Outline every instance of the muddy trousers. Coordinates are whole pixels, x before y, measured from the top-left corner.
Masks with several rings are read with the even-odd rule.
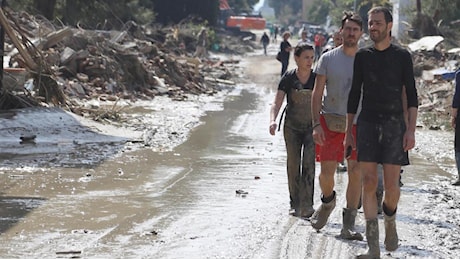
[[[287,154],[287,168],[288,184],[290,196],[290,204],[292,209],[305,208],[312,207],[313,205],[314,184],[315,174],[315,154],[313,136],[312,138],[311,130],[297,130],[284,126],[284,136]]]

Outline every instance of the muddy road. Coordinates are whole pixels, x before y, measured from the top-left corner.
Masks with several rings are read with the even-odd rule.
[[[345,203],[346,172],[336,174],[337,206],[325,228],[315,232],[308,221],[288,215],[289,201],[285,163],[286,158],[282,131],[274,137],[268,134],[269,108],[274,96],[279,76],[280,65],[274,58],[277,46],[271,44],[269,57],[261,55],[262,50],[243,59],[245,82],[225,90],[216,97],[199,97],[179,104],[161,98],[136,108],[126,109],[132,123],[124,127],[114,128],[71,117],[61,111],[19,111],[1,115],[0,222],[0,258],[299,258],[352,258],[366,249],[366,242],[344,241],[338,238],[342,222],[341,208]],[[417,144],[411,155],[412,165],[405,168],[397,221],[401,248],[390,254],[383,249],[383,222],[380,222],[381,249],[383,258],[457,258],[460,253],[460,189],[450,185],[456,174],[453,156],[453,133],[418,129]],[[38,133],[34,143],[19,143],[19,135]],[[357,218],[357,230],[364,232],[365,223],[361,209]],[[319,206],[319,186],[316,181],[315,208]],[[33,113],[42,113],[39,126],[29,120],[38,117]],[[148,144],[140,148],[139,143]]]

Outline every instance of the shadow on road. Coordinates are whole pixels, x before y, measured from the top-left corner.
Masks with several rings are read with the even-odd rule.
[[[12,227],[28,214],[43,204],[47,200],[43,198],[31,197],[0,197],[0,234],[4,233]]]

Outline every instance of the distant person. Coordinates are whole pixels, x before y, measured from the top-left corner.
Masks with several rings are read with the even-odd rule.
[[[325,38],[322,34],[318,32],[314,37],[315,55],[315,61],[316,61],[320,58],[322,51],[323,46],[325,43]]]
[[[361,195],[361,174],[357,160],[356,151],[349,150],[346,155],[344,144],[348,93],[352,87],[353,67],[355,55],[358,50],[358,42],[363,32],[363,20],[358,14],[346,12],[342,19],[340,31],[343,38],[343,44],[320,57],[314,71],[317,75],[312,97],[313,138],[316,144],[316,159],[320,164],[321,171],[319,177],[319,182],[321,189],[321,205],[315,212],[311,219],[311,226],[318,231],[326,225],[329,217],[336,205],[335,174],[338,163],[346,159],[348,163],[348,180],[346,192],[346,203],[342,211],[343,222],[340,237],[349,240],[362,240],[363,236],[354,230],[358,206]],[[356,123],[352,121],[353,136],[356,136]]]
[[[452,185],[456,186],[460,186],[460,127],[456,127],[460,125],[460,118],[458,112],[458,110],[460,106],[460,70],[457,70],[456,74],[455,75],[455,90],[453,99],[452,103],[451,124],[455,131],[454,140],[454,147],[456,164],[457,172],[457,179]]]
[[[299,31],[299,36],[298,34],[299,38],[302,38],[302,35],[304,32],[307,33],[307,30],[306,25],[303,25]]]
[[[307,31],[305,30],[303,30],[300,35],[300,39],[298,43],[299,44],[304,43],[309,44],[309,42],[307,38]]]
[[[275,42],[277,42],[277,37],[279,33],[279,27],[278,25],[274,25],[274,35],[273,42],[277,43]]]
[[[400,191],[399,182],[401,166],[409,164],[408,153],[415,145],[415,137],[418,103],[418,96],[414,78],[413,65],[411,54],[405,49],[391,44],[390,33],[393,23],[392,15],[389,9],[384,7],[373,7],[368,13],[368,25],[370,37],[374,44],[372,46],[360,49],[356,54],[354,64],[352,86],[348,96],[347,115],[347,128],[344,146],[351,146],[358,151],[358,159],[362,174],[363,186],[363,206],[366,223],[366,234],[368,249],[366,253],[356,256],[360,258],[380,258],[379,231],[376,191],[378,184],[377,164],[383,163],[384,195],[382,206],[385,234],[384,246],[387,251],[394,251],[400,246],[396,226],[396,214],[400,197]],[[362,107],[358,117],[356,143],[352,133],[351,123],[355,117],[360,102]],[[400,98],[406,93],[407,109],[407,118],[404,109],[404,98]]]
[[[203,27],[198,34],[197,39],[196,51],[195,52],[194,57],[202,58],[206,56],[207,54],[206,48],[207,48],[208,41],[206,28]]]
[[[264,51],[264,55],[267,55],[267,46],[269,45],[270,41],[270,39],[266,32],[264,32],[261,38],[260,42],[262,43]]]
[[[280,122],[283,115],[285,112],[285,121],[283,130],[287,154],[287,171],[291,210],[290,213],[296,216],[307,218],[311,216],[314,212],[313,203],[315,172],[315,155],[314,144],[312,136],[311,104],[311,97],[316,75],[312,70],[312,66],[314,58],[314,51],[313,46],[303,43],[296,46],[294,50],[294,57],[297,68],[287,71],[283,76],[280,81],[274,102],[271,107],[270,114],[270,122],[269,131],[271,135],[275,135],[277,127],[276,119],[285,97],[287,97],[287,106],[280,118]]]
[[[337,47],[341,45],[342,45],[343,40],[341,35],[339,31],[335,32],[334,32],[332,36],[333,41],[333,45],[332,46],[328,46],[324,49],[322,53],[324,54],[324,53]]]
[[[283,36],[283,40],[280,44],[280,56],[281,60],[280,61],[282,65],[281,72],[281,76],[285,75],[284,74],[287,70],[289,63],[290,53],[292,49],[292,46],[289,41],[288,41],[291,35],[292,34],[288,31],[287,31],[283,33],[282,38]]]

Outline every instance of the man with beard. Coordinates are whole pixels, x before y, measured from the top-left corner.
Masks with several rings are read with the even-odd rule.
[[[387,251],[395,251],[398,247],[398,238],[395,219],[400,194],[399,179],[401,166],[408,164],[408,151],[415,146],[415,132],[418,103],[418,98],[414,79],[412,58],[408,51],[391,43],[390,31],[392,27],[392,14],[386,7],[374,7],[368,13],[368,26],[371,40],[375,43],[371,47],[360,49],[355,56],[352,86],[348,97],[347,118],[347,127],[345,141],[345,147],[350,145],[358,151],[358,161],[361,169],[363,181],[363,205],[366,222],[366,235],[368,247],[367,253],[358,256],[358,258],[380,258],[379,235],[376,192],[378,180],[377,169],[377,164],[383,164],[384,189],[384,200],[382,206],[384,215],[385,239],[384,243]],[[356,145],[352,133],[352,124],[358,109],[360,98],[362,107],[357,122],[357,132]],[[405,120],[403,91],[405,91],[407,102],[407,124]]]
[[[345,12],[340,29],[340,33],[343,40],[343,44],[325,53],[321,56],[315,69],[317,76],[312,96],[313,138],[316,144],[316,159],[321,165],[321,172],[319,178],[319,182],[322,194],[321,198],[322,204],[315,212],[311,220],[312,227],[319,230],[325,226],[330,215],[335,207],[336,199],[336,194],[334,190],[334,177],[338,163],[344,161],[344,148],[343,143],[345,135],[345,128],[348,94],[351,87],[354,57],[358,49],[358,42],[362,34],[362,18],[357,14]],[[345,239],[356,240],[363,240],[362,234],[353,232],[361,193],[361,175],[356,160],[356,151],[349,155],[347,155],[348,168],[348,184],[346,194],[347,205],[343,210],[343,224],[340,236]]]

